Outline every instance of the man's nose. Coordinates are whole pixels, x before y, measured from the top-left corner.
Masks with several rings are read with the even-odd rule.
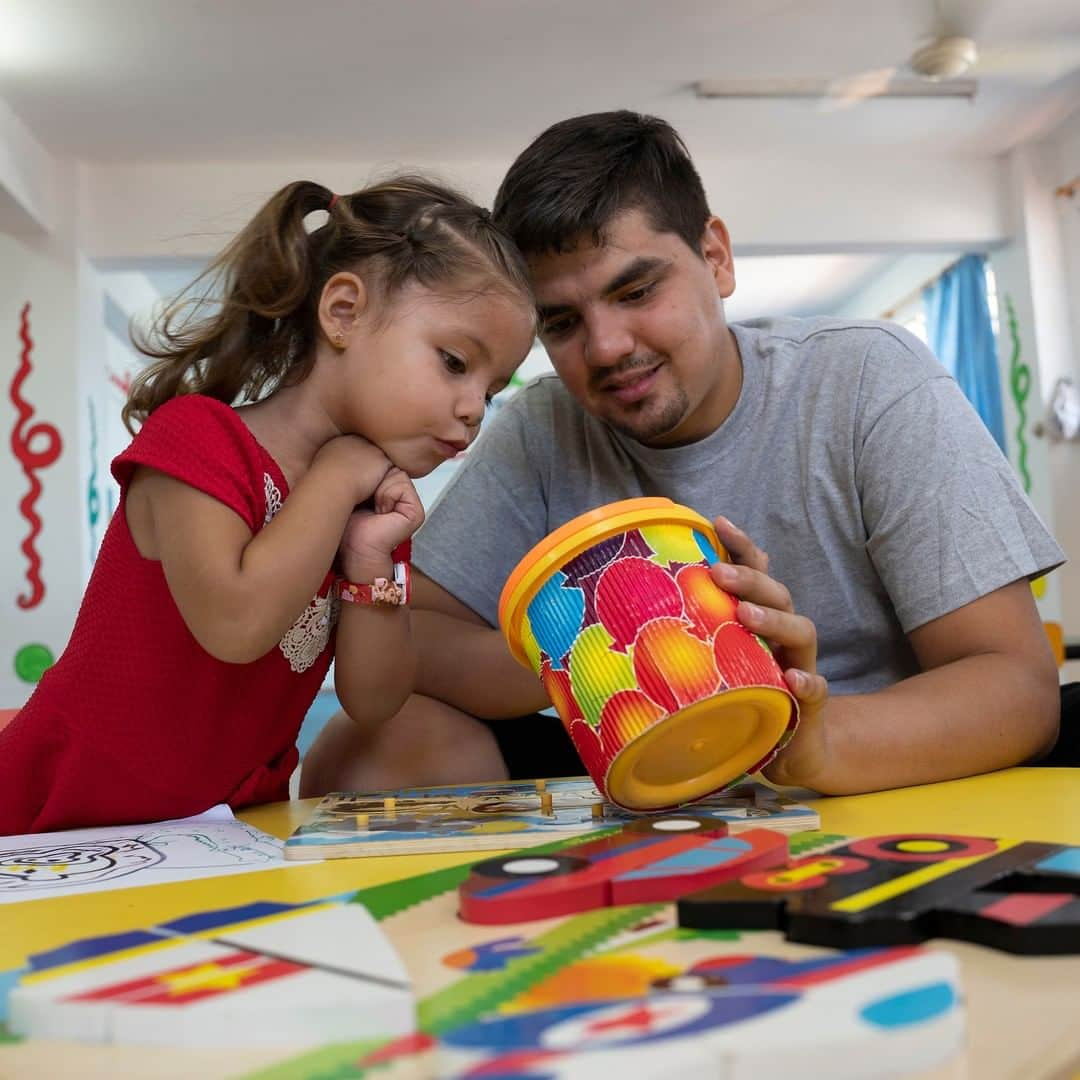
[[[607,367],[634,353],[634,338],[625,316],[615,311],[598,311],[590,314],[586,322],[585,360],[588,364],[598,367]]]

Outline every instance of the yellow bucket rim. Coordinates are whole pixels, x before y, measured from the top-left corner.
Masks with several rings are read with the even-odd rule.
[[[528,605],[553,572],[595,544],[629,529],[662,524],[685,525],[704,533],[713,545],[720,559],[727,562],[727,555],[711,523],[700,514],[665,497],[640,497],[611,503],[577,516],[548,535],[525,554],[507,580],[501,592],[498,610],[499,625],[515,658],[526,667],[531,667],[520,641],[521,620]]]

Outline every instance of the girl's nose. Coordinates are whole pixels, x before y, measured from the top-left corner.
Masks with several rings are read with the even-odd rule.
[[[464,395],[459,399],[455,415],[469,427],[478,427],[482,421],[485,409],[486,401],[484,393],[480,392],[470,392]]]

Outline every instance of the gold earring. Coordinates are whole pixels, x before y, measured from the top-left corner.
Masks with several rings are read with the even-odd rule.
[[[340,330],[335,333],[333,342],[336,347],[340,349],[345,349],[347,342],[345,334]]]

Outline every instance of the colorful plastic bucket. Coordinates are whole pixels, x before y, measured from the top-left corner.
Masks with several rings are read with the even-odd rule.
[[[792,736],[798,721],[798,708],[766,643],[736,620],[736,600],[716,585],[707,567],[727,557],[710,523],[696,512],[663,498],[638,498],[610,504],[571,520],[529,551],[514,570],[500,595],[499,624],[515,657],[538,674],[598,789],[613,803],[635,811],[656,811],[699,799],[740,781],[766,765]]]

